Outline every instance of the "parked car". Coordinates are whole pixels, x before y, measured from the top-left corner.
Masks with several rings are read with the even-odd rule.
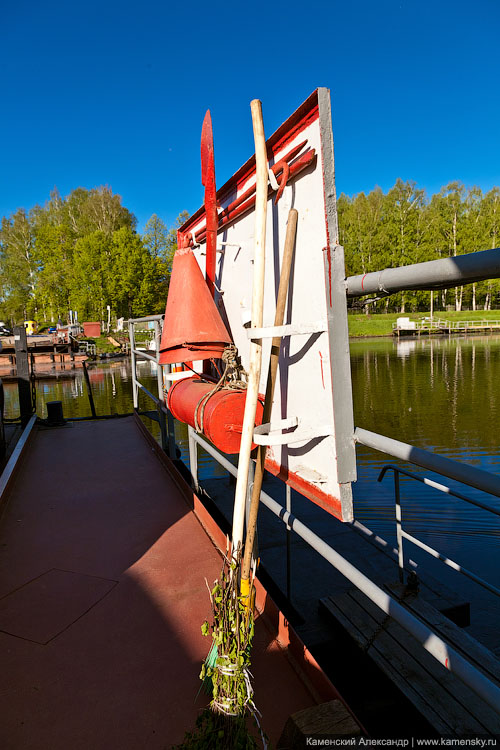
[[[3,321],[0,321],[0,336],[9,336],[13,335],[13,333],[12,329],[7,326]]]

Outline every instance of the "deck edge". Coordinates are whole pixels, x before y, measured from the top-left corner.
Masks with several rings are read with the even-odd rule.
[[[0,520],[8,504],[9,494],[14,479],[35,431],[34,429],[37,419],[37,415],[33,414],[23,431],[0,477]]]
[[[257,578],[255,582],[256,592],[256,608],[266,628],[279,647],[285,654],[294,669],[305,684],[314,700],[318,703],[339,699],[360,726],[362,726],[346,702],[279,609],[261,582]],[[226,536],[216,523],[194,491],[187,483],[172,461],[161,448],[137,414],[135,414],[135,421],[140,431],[151,446],[165,469],[180,491],[188,506],[193,512],[218,551],[222,554],[226,551]]]

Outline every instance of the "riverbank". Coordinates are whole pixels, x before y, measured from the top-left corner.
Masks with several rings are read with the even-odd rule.
[[[406,317],[413,321],[421,321],[425,318],[430,316],[430,312],[420,312],[418,313],[397,313],[379,314],[349,313],[348,318],[349,332],[349,336],[354,338],[384,336],[392,336],[393,326],[399,317]],[[477,310],[475,311],[447,312],[439,311],[434,311],[434,317],[453,322],[464,320],[500,320],[500,310],[493,310],[487,311]]]

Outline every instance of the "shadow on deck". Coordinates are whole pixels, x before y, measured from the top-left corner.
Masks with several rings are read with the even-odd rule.
[[[190,509],[172,474],[165,470],[132,418],[117,420],[77,423],[54,429],[36,428],[11,487],[0,529],[0,635],[4,709],[0,732],[2,748],[73,748],[164,748],[181,741],[206,703],[205,695],[195,699],[199,686],[198,673],[210,643],[200,632],[200,624],[211,615],[205,576],[210,583],[220,574],[221,556]],[[253,663],[257,707],[262,711],[264,728],[275,744],[289,715],[318,701],[258,618]]]

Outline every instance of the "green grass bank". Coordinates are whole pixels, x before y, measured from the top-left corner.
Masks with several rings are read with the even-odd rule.
[[[418,313],[399,313],[377,314],[349,313],[348,317],[349,333],[350,337],[362,337],[385,336],[392,335],[393,324],[395,324],[398,317],[407,317],[415,321],[420,321],[424,318],[430,316],[430,312],[420,312]],[[488,320],[500,320],[500,310],[480,311],[446,312],[440,311],[434,312],[434,318],[448,321],[469,320],[473,321]]]

